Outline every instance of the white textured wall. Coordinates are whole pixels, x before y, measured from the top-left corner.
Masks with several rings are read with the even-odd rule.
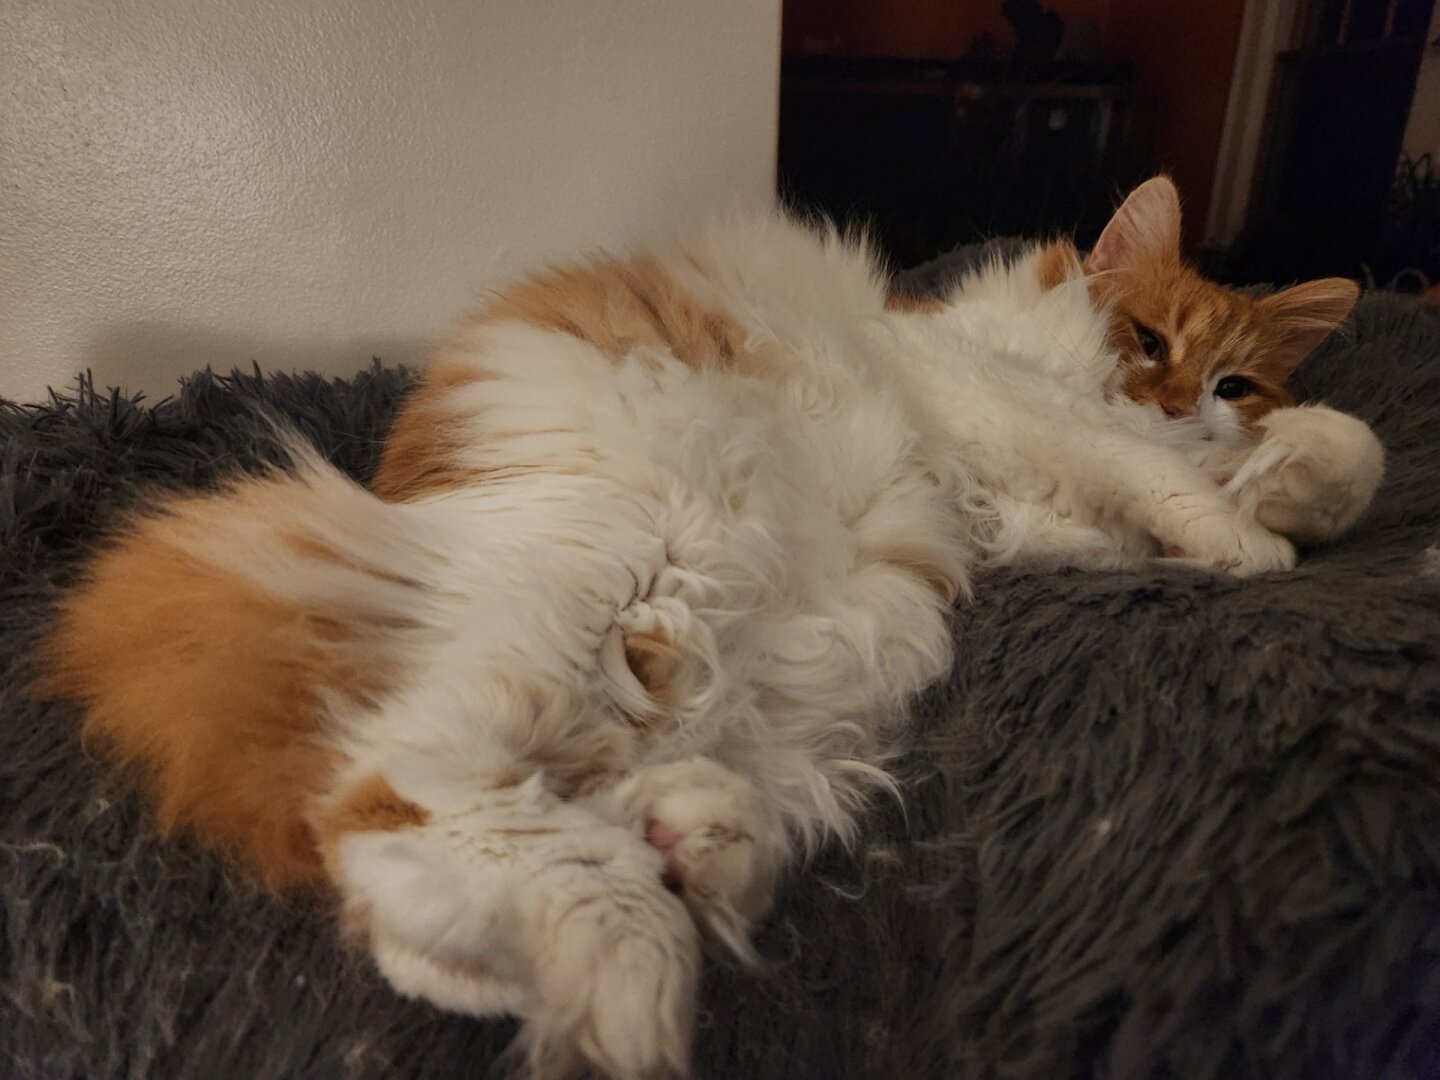
[[[769,199],[773,189],[780,0],[0,0],[0,396],[29,400],[91,366],[99,382],[165,394],[179,376],[207,363],[353,372],[376,353],[389,361],[413,362],[486,285],[534,260],[594,245],[639,242],[731,204]]]

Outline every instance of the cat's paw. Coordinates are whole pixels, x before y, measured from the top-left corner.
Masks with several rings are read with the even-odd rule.
[[[525,1018],[519,1041],[532,1077],[569,1077],[585,1069],[623,1080],[686,1075],[700,958],[699,937],[688,909],[663,886],[664,856],[628,830],[548,796],[538,784],[522,785],[484,810],[441,817],[402,830],[358,833],[342,838],[335,856],[351,922],[366,935],[378,965],[396,989],[450,1009],[477,1014],[510,1011]]]
[[[754,959],[748,937],[753,924],[768,912],[785,849],[784,835],[752,783],[707,758],[697,757],[638,770],[607,796],[609,814],[639,832],[665,859],[663,881],[681,897],[703,931],[743,959]]]
[[[1371,502],[1384,474],[1384,449],[1365,422],[1322,406],[1306,406],[1276,410],[1257,422],[1264,436],[1225,487],[1239,506],[1267,528],[1302,543],[1317,543],[1334,539],[1355,523]]]
[[[1166,555],[1194,567],[1241,577],[1292,569],[1296,562],[1295,549],[1289,541],[1229,507],[1176,512],[1174,520],[1164,534],[1156,533]]]
[[[547,885],[533,918],[538,946],[535,967],[541,1006],[530,1014],[522,1036],[532,1076],[568,1077],[582,1064],[616,1080],[657,1080],[687,1075],[699,968],[699,943],[694,923],[685,908],[657,882],[654,861],[637,859],[623,869],[612,865],[586,889]]]

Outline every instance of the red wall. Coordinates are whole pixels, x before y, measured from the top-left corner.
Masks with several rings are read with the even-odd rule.
[[[1185,232],[1187,246],[1192,248],[1201,241],[1224,123],[1244,7],[1243,0],[1212,0],[1206,4],[1149,0],[1112,0],[1106,47],[1114,56],[1134,62],[1141,83],[1154,94],[1157,105],[1156,149],[1159,167],[1170,170],[1180,188],[1186,209]]]
[[[823,54],[857,56],[954,58],[963,55],[981,32],[989,33],[1003,49],[1013,41],[1013,35],[1002,13],[1000,0],[783,0],[783,50],[787,54]],[[1078,15],[1104,25],[1112,0],[1054,0],[1046,5],[1063,16]]]
[[[1086,19],[1094,24],[1106,59],[1132,61],[1141,84],[1156,98],[1156,166],[1173,174],[1186,203],[1186,242],[1193,247],[1201,238],[1224,120],[1245,0],[1210,0],[1205,4],[1179,0],[1049,0],[1046,5],[1068,19]],[[979,33],[989,33],[1003,49],[1013,40],[998,0],[784,0],[784,52],[791,54],[950,58],[962,56]]]

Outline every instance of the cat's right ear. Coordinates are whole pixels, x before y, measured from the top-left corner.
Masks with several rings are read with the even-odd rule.
[[[1293,286],[1260,300],[1257,305],[1271,331],[1272,340],[1265,363],[1283,380],[1348,317],[1359,297],[1359,287],[1354,281],[1342,278],[1325,278]]]
[[[1180,255],[1181,208],[1177,188],[1167,176],[1157,176],[1136,187],[1117,210],[1083,264],[1087,274],[1128,268],[1137,264],[1159,261],[1177,262]]]

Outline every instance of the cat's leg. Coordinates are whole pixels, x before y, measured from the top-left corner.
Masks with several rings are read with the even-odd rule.
[[[1091,423],[1083,416],[1048,415],[1039,412],[1011,419],[1009,425],[991,425],[998,435],[986,451],[996,486],[1018,500],[1050,508],[1062,518],[1097,527],[1114,536],[1121,550],[1133,550],[1136,532],[1153,538],[1161,553],[1199,567],[1241,576],[1293,567],[1295,559],[1293,545],[1241,511],[1204,470],[1187,461],[1181,452],[1109,423]],[[1023,555],[1033,554],[1028,541],[1018,547]]]
[[[953,658],[946,614],[967,587],[970,548],[956,525],[945,488],[920,462],[905,460],[836,537],[847,557],[808,584],[812,592],[806,609],[752,614],[727,655],[756,694],[740,708],[754,708],[753,725],[765,731],[760,750],[742,720],[729,748],[740,755],[736,771],[702,756],[635,769],[616,784],[586,796],[585,804],[646,840],[665,855],[667,878],[705,933],[740,957],[750,959],[749,930],[769,910],[774,885],[790,853],[786,824],[814,840],[849,832],[864,792],[890,783],[876,763],[885,751],[885,723],[901,716],[911,697],[944,673]],[[645,723],[704,729],[721,703],[726,680],[715,678],[718,652],[714,633],[680,596],[644,597],[622,612],[623,649],[616,645],[612,697],[623,704],[633,696],[619,690],[627,678],[642,701],[632,712]]]
[[[590,801],[599,813],[632,829],[665,854],[668,879],[706,932],[741,958],[750,959],[749,930],[770,908],[774,886],[790,854],[791,842],[779,806],[789,806],[790,824],[816,838],[848,834],[863,791],[886,786],[890,778],[875,764],[887,750],[886,724],[901,716],[914,695],[943,675],[953,657],[946,613],[969,585],[970,546],[955,522],[948,491],[922,460],[896,460],[893,474],[844,525],[846,563],[812,582],[814,609],[748,618],[743,662],[764,716],[767,750],[746,758],[742,774],[702,756],[638,769]],[[688,646],[684,619],[640,619],[643,604],[627,614],[627,626],[645,628],[644,641],[666,643],[670,664],[643,664],[647,692],[659,692],[671,708],[685,705]],[[829,773],[815,769],[817,757],[846,763]],[[627,657],[637,638],[627,637]]]
[[[700,951],[695,926],[685,907],[663,884],[666,856],[635,833],[553,795],[537,774],[521,782],[475,791],[468,809],[435,812],[376,773],[350,783],[317,819],[332,875],[343,892],[348,923],[364,935],[380,969],[397,989],[448,1008],[476,1014],[514,1012],[527,1020],[521,1038],[532,1076],[568,1076],[583,1065],[620,1080],[686,1073]]]
[[[633,761],[634,727],[597,699],[586,673],[617,606],[637,588],[647,549],[620,526],[555,499],[500,500],[472,510],[459,497],[433,505],[384,505],[315,459],[293,473],[245,480],[213,495],[174,499],[133,520],[91,564],[85,584],[67,597],[41,659],[39,691],[85,703],[87,732],[152,780],[162,829],[182,828],[245,865],[269,885],[330,884],[345,900],[346,914],[396,988],[466,1012],[514,1011],[530,1018],[525,1032],[535,1073],[565,1076],[581,1061],[615,1077],[646,1077],[684,1072],[699,953],[698,934],[684,905],[664,887],[665,857],[641,838],[559,798],[587,782],[610,783]],[[583,546],[561,532],[572,517]],[[548,539],[551,558],[537,561],[534,549]],[[478,543],[485,528],[508,542]]]
[[[990,554],[998,563],[1007,563],[1019,557],[1048,566],[1072,566],[1095,570],[1130,570],[1161,553],[1152,536],[1140,529],[1120,530],[1111,525],[1109,530],[1060,515],[1050,503],[1021,501],[998,492],[991,496],[997,525],[990,539]]]
[[[702,932],[743,960],[755,960],[748,938],[753,925],[770,910],[774,885],[788,855],[784,830],[754,786],[738,774],[705,757],[693,758],[637,769],[616,786],[586,797],[583,804],[642,839],[664,857],[664,883],[683,900]]]
[[[1241,576],[1293,568],[1296,556],[1292,544],[1239,510],[1202,470],[1195,469],[1170,449],[1141,444],[1116,463],[1121,466],[1112,477],[1123,486],[1118,504],[1123,514],[1154,537],[1165,555],[1198,567]]]
[[[1363,421],[1326,407],[1309,405],[1275,410],[1257,422],[1263,436],[1224,486],[1239,507],[1267,528],[1302,543],[1318,543],[1334,539],[1354,524],[1372,501],[1384,474],[1384,449],[1372,431]]]

